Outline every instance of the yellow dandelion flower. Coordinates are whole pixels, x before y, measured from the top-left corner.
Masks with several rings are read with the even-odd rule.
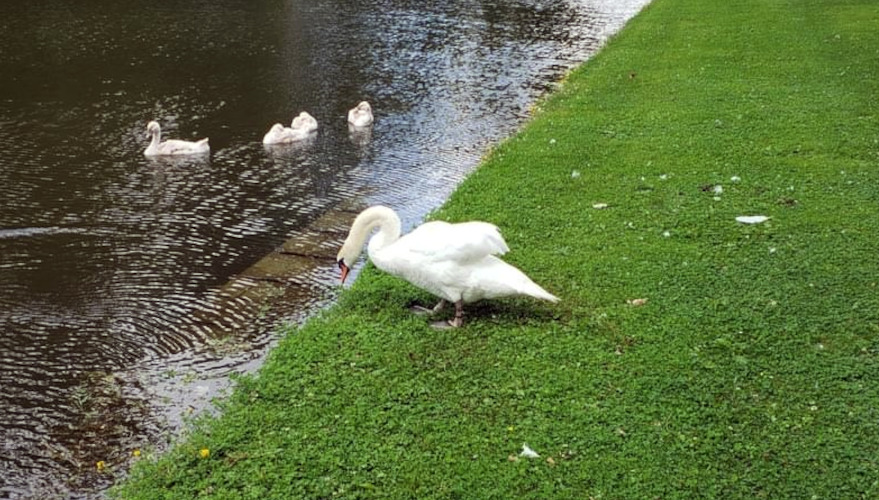
[[[210,455],[210,450],[207,448],[202,448],[199,453],[200,457],[203,458],[208,458]]]
[[[132,455],[136,458],[138,458],[141,456],[141,452],[139,449],[135,449],[132,451]]]
[[[98,472],[102,472],[106,468],[106,464],[105,461],[100,461],[96,462],[96,468]]]

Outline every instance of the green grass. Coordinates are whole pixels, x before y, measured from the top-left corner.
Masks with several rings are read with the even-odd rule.
[[[506,258],[564,300],[556,306],[517,298],[470,306],[464,328],[440,333],[405,309],[414,298],[429,303],[430,296],[369,267],[337,305],[286,337],[257,377],[243,379],[219,419],[202,421],[187,440],[158,460],[141,462],[116,492],[120,498],[390,498],[401,499],[620,498],[879,498],[879,104],[879,4],[872,0],[655,0],[593,59],[569,76],[560,90],[541,103],[532,124],[497,148],[433,217],[451,220],[487,219],[501,227],[513,251]],[[736,215],[771,215],[768,223],[751,226],[735,223]],[[541,454],[541,459],[511,461],[525,443]],[[642,307],[626,304],[634,298],[648,298]],[[210,458],[199,458],[200,448],[210,448]]]

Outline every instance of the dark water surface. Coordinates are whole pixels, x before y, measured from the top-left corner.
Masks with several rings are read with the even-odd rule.
[[[513,132],[528,115],[529,106],[571,66],[587,57],[648,0],[354,0],[64,1],[35,0],[0,4],[0,393],[0,498],[93,498],[123,473],[135,450],[161,450],[190,411],[198,411],[228,385],[228,375],[256,368],[274,339],[273,327],[280,321],[295,321],[333,298],[336,276],[331,263],[318,260],[300,276],[276,284],[291,306],[257,311],[230,281],[290,238],[305,234],[322,218],[382,201],[399,210],[408,228],[440,204],[492,144]],[[157,161],[144,158],[147,121],[159,120],[167,137],[190,139],[210,137],[211,156]],[[264,148],[260,140],[272,123],[289,121],[305,109],[321,123],[316,139],[298,147]],[[350,135],[345,120],[346,110],[364,98],[372,103],[377,121],[368,134]]]

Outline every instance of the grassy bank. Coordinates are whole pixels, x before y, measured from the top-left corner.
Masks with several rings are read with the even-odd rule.
[[[428,303],[432,298],[396,279],[368,268],[334,308],[287,336],[257,378],[243,380],[219,420],[207,423],[162,459],[141,463],[117,492],[121,498],[543,498],[879,498],[879,100],[879,4],[871,0],[656,0],[595,58],[573,73],[521,134],[499,146],[434,217],[452,220],[484,219],[500,225],[513,251],[506,257],[563,300],[557,306],[518,299],[470,306],[465,328],[438,333],[405,309],[413,298]],[[736,215],[770,215],[763,225],[738,224]],[[542,456],[536,460],[516,457],[525,442]]]

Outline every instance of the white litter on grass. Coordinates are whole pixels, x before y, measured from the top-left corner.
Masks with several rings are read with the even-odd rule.
[[[596,203],[591,206],[595,209],[599,209],[599,210],[608,208],[608,204],[606,203]]]
[[[668,175],[666,174],[661,174],[659,177],[660,180],[666,180],[668,179]]]
[[[573,170],[571,174],[571,178],[579,178],[581,175],[580,171],[576,170]]]
[[[770,219],[768,216],[758,215],[753,216],[740,216],[736,217],[736,221],[745,224],[757,224],[762,223]]]
[[[723,193],[723,186],[718,184],[713,187],[713,192],[718,195]]]
[[[739,176],[735,175],[730,178],[730,180],[733,182],[740,182],[741,180],[741,178]]]
[[[537,453],[526,444],[523,444],[523,448],[519,455],[520,456],[527,458],[538,458],[541,456]]]

